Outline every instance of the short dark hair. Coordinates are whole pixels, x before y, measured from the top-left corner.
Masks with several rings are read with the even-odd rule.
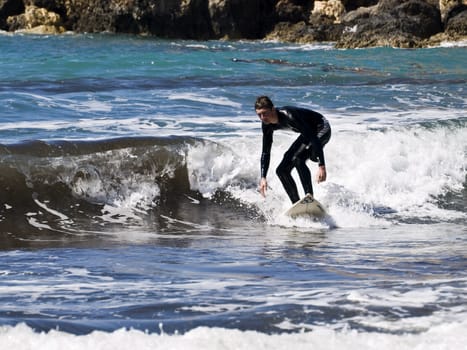
[[[271,100],[268,96],[258,96],[255,102],[255,110],[264,109],[262,108],[272,109],[274,106]]]

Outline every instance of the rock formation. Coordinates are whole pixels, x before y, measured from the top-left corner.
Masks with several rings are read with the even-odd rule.
[[[61,17],[56,13],[49,11],[44,8],[39,8],[33,5],[26,5],[24,13],[14,16],[9,16],[6,21],[9,29],[14,31],[19,30],[23,32],[55,34],[63,33],[65,29],[61,24]]]
[[[60,33],[64,31],[124,33],[150,35],[162,38],[174,38],[199,40],[216,39],[264,39],[304,43],[320,41],[333,41],[338,47],[347,48],[377,46],[420,47],[438,43],[443,40],[465,40],[467,36],[467,0],[270,0],[0,0],[0,30],[11,31],[24,31],[36,33]]]
[[[439,0],[439,8],[441,16],[441,19],[445,22],[446,18],[451,10],[461,5],[466,4],[466,1],[460,0]]]
[[[377,5],[349,14],[343,18],[343,22],[352,29],[345,31],[338,42],[337,46],[346,48],[376,46],[391,46],[409,48],[421,46],[422,40],[430,37],[442,31],[442,25],[439,11],[434,6],[423,0],[381,0]]]
[[[330,0],[326,1],[314,1],[314,7],[311,15],[317,16],[315,15],[327,17],[333,19],[337,23],[339,23],[342,15],[345,13],[345,8],[341,0]]]

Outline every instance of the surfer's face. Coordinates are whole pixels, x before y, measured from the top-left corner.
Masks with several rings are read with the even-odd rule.
[[[277,123],[277,119],[273,110],[273,109],[266,108],[262,108],[260,109],[256,109],[256,113],[260,119],[260,120],[266,124]]]

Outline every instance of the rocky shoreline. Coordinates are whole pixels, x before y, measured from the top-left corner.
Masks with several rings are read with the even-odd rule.
[[[70,31],[78,33],[92,33],[103,32],[148,35],[162,38],[204,40],[213,39],[260,39],[299,43],[332,42],[339,48],[356,48],[382,46],[414,48],[438,45],[444,41],[467,41],[467,0],[330,0],[324,1],[302,0],[0,0],[0,31],[42,34],[58,34]]]

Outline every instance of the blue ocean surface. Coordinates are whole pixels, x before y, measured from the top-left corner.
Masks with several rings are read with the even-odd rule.
[[[144,37],[104,35],[35,36],[3,33],[0,39],[0,343],[4,349],[50,349],[53,343],[61,348],[100,349],[158,348],[249,349],[463,349],[467,343],[467,72],[465,43],[413,50],[385,48],[338,50],[331,44],[302,45],[251,41],[170,41]],[[276,106],[291,105],[313,109],[325,115],[332,125],[332,138],[325,148],[328,179],[323,183],[314,183],[314,193],[330,215],[319,222],[310,218],[289,218],[283,214],[291,205],[274,171],[296,134],[276,131],[268,180],[270,187],[265,198],[258,193],[262,129],[252,106],[258,95],[270,95]],[[309,163],[313,176],[317,165]]]

